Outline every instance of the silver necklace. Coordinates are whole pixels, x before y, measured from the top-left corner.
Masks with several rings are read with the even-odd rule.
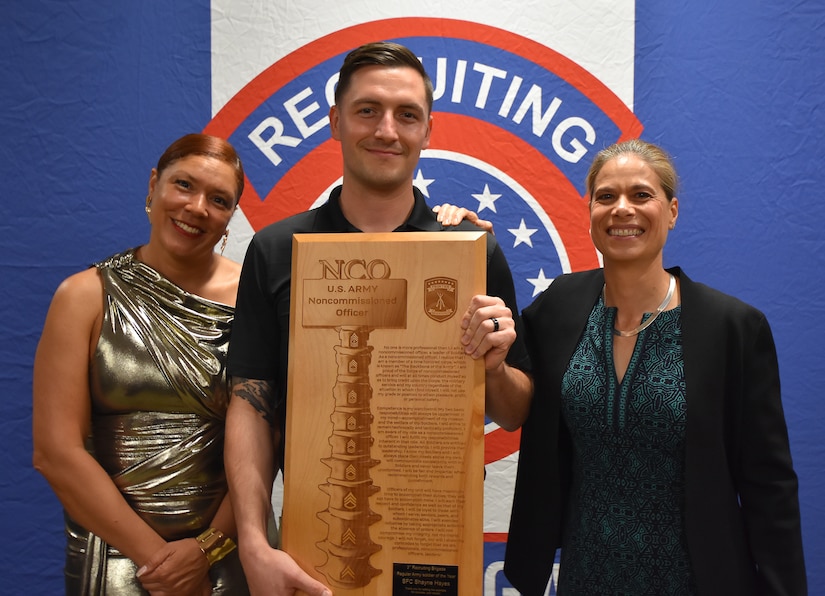
[[[631,337],[638,334],[652,324],[662,311],[664,311],[667,306],[670,302],[673,296],[676,285],[675,275],[669,274],[669,287],[666,296],[653,315],[633,330],[629,331],[621,331],[613,327],[613,334],[617,336],[626,337]],[[606,284],[603,288],[603,299],[604,299]]]

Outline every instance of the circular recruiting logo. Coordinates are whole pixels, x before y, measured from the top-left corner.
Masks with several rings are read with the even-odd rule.
[[[594,152],[616,141],[638,137],[643,128],[637,118],[604,84],[569,59],[532,40],[501,29],[465,21],[429,18],[398,18],[359,24],[314,40],[271,65],[233,97],[203,131],[229,139],[242,157],[248,181],[240,207],[254,231],[325,201],[329,190],[342,180],[342,162],[339,144],[330,137],[328,113],[344,56],[358,45],[377,40],[393,40],[410,48],[419,57],[434,83],[433,129],[429,148],[422,153],[413,181],[433,206],[447,202],[470,208],[493,222],[498,240],[511,267],[520,309],[526,306],[560,273],[599,267],[599,258],[589,238],[589,222],[583,182]],[[485,443],[487,464],[518,451],[519,433],[507,433],[489,423]]]

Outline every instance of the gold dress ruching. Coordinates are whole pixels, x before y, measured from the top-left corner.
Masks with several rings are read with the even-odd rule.
[[[224,422],[229,396],[225,365],[234,308],[189,294],[135,257],[132,249],[96,264],[104,286],[104,315],[100,337],[90,363],[89,377],[92,406],[92,430],[87,446],[138,515],[168,541],[196,536],[208,528],[228,489],[223,467]],[[135,577],[137,567],[132,561],[66,516],[66,593],[72,595],[116,594],[129,596],[146,594]],[[212,567],[213,594],[248,594],[236,550]]]

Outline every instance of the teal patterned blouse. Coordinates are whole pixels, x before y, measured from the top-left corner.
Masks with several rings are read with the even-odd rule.
[[[695,593],[687,549],[684,521],[686,405],[680,318],[681,307],[662,312],[652,325],[640,333],[623,380],[619,384],[613,362],[613,327],[617,309],[605,307],[601,297],[589,316],[587,327],[572,357],[562,383],[562,413],[573,443],[573,475],[561,555],[559,595],[686,595]]]

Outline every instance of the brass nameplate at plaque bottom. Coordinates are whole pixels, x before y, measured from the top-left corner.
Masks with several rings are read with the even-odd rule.
[[[282,548],[307,572],[332,588],[337,596],[477,596],[481,594],[483,563],[484,364],[465,355],[460,342],[462,316],[474,295],[486,292],[486,238],[483,232],[411,232],[379,234],[310,234],[294,236],[293,245]]]

